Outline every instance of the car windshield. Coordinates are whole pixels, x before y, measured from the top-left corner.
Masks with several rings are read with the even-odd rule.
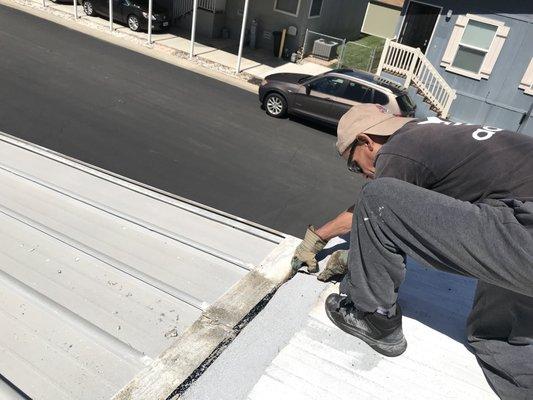
[[[402,112],[408,113],[415,109],[417,107],[416,106],[410,97],[406,94],[399,95],[396,99],[400,108]]]

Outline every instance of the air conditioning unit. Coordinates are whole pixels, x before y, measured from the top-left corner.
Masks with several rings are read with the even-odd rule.
[[[312,53],[315,56],[329,61],[330,60],[336,57],[336,48],[338,45],[338,43],[333,41],[328,41],[322,38],[314,41]]]

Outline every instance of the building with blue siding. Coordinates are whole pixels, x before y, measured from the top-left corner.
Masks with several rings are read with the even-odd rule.
[[[397,27],[396,41],[410,47],[419,48],[448,84],[455,90],[456,96],[450,108],[449,119],[456,121],[494,126],[533,135],[533,122],[531,117],[533,102],[533,0],[508,0],[504,2],[493,0],[426,0],[422,2],[411,0],[404,3]],[[420,109],[424,107],[423,97],[415,96]]]

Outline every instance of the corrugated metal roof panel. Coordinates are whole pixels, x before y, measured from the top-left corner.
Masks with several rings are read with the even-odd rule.
[[[208,305],[212,303],[271,252],[282,239],[279,235],[217,212],[210,211],[165,195],[8,137],[0,139],[0,283],[0,374],[15,387],[33,399],[108,399],[173,342],[178,335],[191,325]],[[17,392],[4,382],[0,390]]]

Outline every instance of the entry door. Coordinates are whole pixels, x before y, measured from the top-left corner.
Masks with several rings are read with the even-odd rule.
[[[441,8],[414,1],[410,1],[406,13],[400,35],[399,42],[408,46],[416,48],[420,48],[423,53],[425,53],[432,35]]]

